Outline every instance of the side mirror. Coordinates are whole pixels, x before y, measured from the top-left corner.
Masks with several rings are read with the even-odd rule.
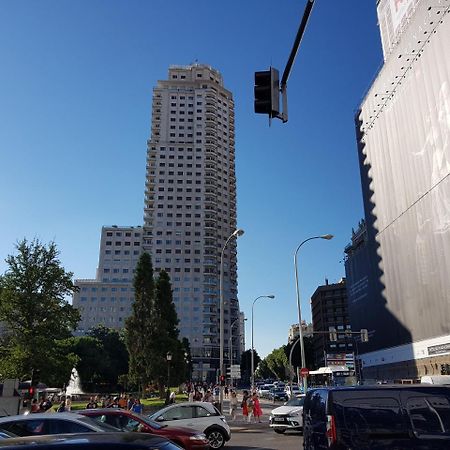
[[[158,416],[155,420],[155,421],[160,422],[161,422],[165,420],[164,417],[165,416]]]

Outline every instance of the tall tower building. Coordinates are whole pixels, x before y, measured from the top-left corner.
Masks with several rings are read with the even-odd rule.
[[[232,93],[224,87],[222,76],[217,70],[205,65],[194,64],[186,66],[173,66],[169,68],[168,80],[158,81],[153,93],[151,137],[148,142],[144,221],[144,249],[151,254],[155,271],[166,270],[171,277],[174,301],[180,322],[180,337],[189,338],[193,360],[194,379],[214,380],[219,366],[219,294],[220,254],[225,241],[236,228],[236,193],[234,125],[234,105]],[[228,349],[231,322],[240,316],[237,296],[236,253],[236,240],[231,240],[224,253],[224,293],[225,309],[224,320],[225,364],[229,358]],[[240,339],[237,334],[233,339],[233,362],[239,359]]]
[[[446,0],[379,0],[377,9],[381,29],[385,62],[360,106],[356,119],[358,147],[365,214],[365,222],[352,241],[347,253],[351,260],[350,269],[349,312],[353,330],[369,329],[369,342],[361,344],[364,378],[387,380],[404,379],[414,380],[426,375],[438,375],[450,363],[450,155],[450,2]]]

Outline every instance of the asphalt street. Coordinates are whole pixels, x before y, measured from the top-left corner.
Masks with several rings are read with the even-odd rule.
[[[247,422],[240,413],[235,421],[231,421],[229,414],[229,405],[227,399],[224,402],[224,412],[231,429],[232,436],[230,441],[226,444],[225,449],[233,450],[256,449],[300,450],[303,445],[303,438],[300,432],[287,431],[285,434],[276,434],[269,426],[269,419],[270,411],[275,408],[282,405],[282,401],[274,403],[262,400],[261,405],[263,410],[262,423]]]

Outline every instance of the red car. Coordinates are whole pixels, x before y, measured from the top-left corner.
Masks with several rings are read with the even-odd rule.
[[[123,431],[137,431],[165,437],[186,450],[209,450],[209,443],[205,434],[194,431],[188,428],[165,426],[151,420],[146,416],[123,409],[113,408],[104,408],[102,409],[92,409],[77,411],[77,413],[87,416],[93,419],[110,425]]]

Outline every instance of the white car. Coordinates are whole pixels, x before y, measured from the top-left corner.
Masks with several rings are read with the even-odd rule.
[[[302,394],[293,398],[286,402],[283,406],[273,409],[270,416],[270,427],[274,429],[275,432],[281,434],[288,430],[295,430],[299,431],[303,430],[303,421],[302,419],[303,407],[305,395]]]
[[[267,384],[260,386],[260,387],[257,392],[259,397],[262,398],[267,398],[270,391],[274,386],[274,384]]]
[[[212,449],[220,449],[231,437],[231,431],[224,416],[209,402],[185,402],[182,403],[170,405],[149,416],[153,420],[164,425],[190,428],[205,434],[209,440],[209,444]]]

